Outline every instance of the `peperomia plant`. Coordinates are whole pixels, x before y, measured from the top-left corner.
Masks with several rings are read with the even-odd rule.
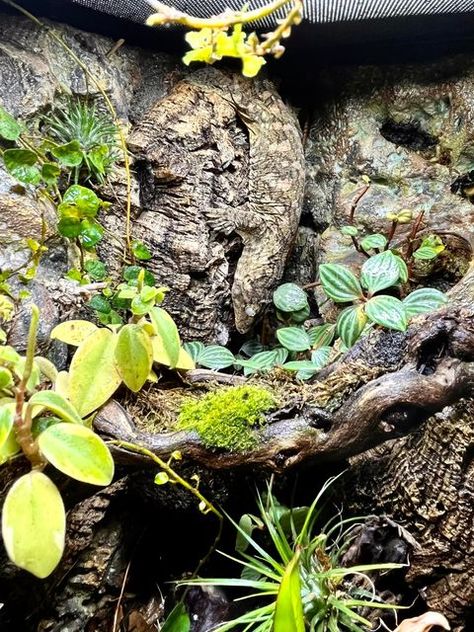
[[[64,548],[66,515],[60,492],[54,483],[43,471],[48,464],[75,480],[99,486],[110,484],[114,474],[114,463],[108,447],[90,428],[77,408],[60,391],[61,376],[51,362],[41,357],[35,357],[36,335],[39,317],[39,310],[33,306],[26,356],[21,356],[10,346],[0,346],[0,461],[3,463],[21,452],[30,461],[31,471],[17,479],[7,493],[2,512],[2,534],[6,550],[11,560],[18,566],[41,578],[48,576],[59,563]]]
[[[411,317],[439,308],[448,301],[444,293],[432,288],[421,288],[409,294],[402,300],[389,294],[379,294],[383,290],[387,290],[407,281],[407,267],[403,259],[388,250],[370,257],[363,265],[358,278],[348,267],[337,264],[322,264],[319,269],[321,285],[326,295],[336,303],[354,303],[339,314],[336,325],[338,335],[347,347],[352,347],[367,325],[374,324],[400,331],[405,331]]]

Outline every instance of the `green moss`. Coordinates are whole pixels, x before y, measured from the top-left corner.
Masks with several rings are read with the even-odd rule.
[[[196,430],[207,447],[224,448],[231,451],[238,451],[243,452],[252,448],[257,442],[255,427],[261,425],[264,420],[263,414],[277,404],[273,395],[266,389],[255,386],[240,386],[220,390],[209,394],[198,400],[190,400],[183,403],[180,409],[177,428],[185,430]]]

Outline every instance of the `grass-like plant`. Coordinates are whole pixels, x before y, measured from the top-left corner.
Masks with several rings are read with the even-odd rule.
[[[106,114],[99,112],[94,102],[71,100],[64,109],[54,111],[45,121],[49,136],[62,145],[73,143],[77,146],[77,164],[74,164],[74,175],[76,184],[82,174],[86,180],[91,179],[102,183],[107,173],[119,157],[116,126]]]
[[[363,609],[396,609],[395,605],[385,603],[378,597],[369,574],[400,568],[399,564],[376,564],[342,567],[342,557],[352,539],[353,530],[358,518],[332,520],[320,531],[316,531],[316,522],[321,513],[321,498],[334,479],[330,479],[323,487],[310,507],[289,509],[279,504],[272,492],[271,483],[265,496],[258,494],[258,516],[245,514],[238,524],[229,518],[237,531],[236,549],[238,557],[225,553],[221,554],[242,566],[241,576],[237,578],[197,579],[182,583],[204,586],[230,587],[244,590],[246,594],[237,600],[256,600],[257,605],[248,609],[245,613],[215,628],[215,632],[225,632],[236,628],[245,632],[363,632],[372,628],[371,623],[359,613]],[[257,531],[261,537],[255,537]]]

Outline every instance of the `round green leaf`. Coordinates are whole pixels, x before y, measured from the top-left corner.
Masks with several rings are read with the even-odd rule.
[[[114,461],[108,448],[102,439],[90,429],[84,426],[75,425],[64,423],[59,423],[49,427],[38,437],[38,445],[43,455],[52,465],[65,474],[78,481],[96,485],[108,485],[112,481],[114,473]]]
[[[350,236],[357,236],[359,232],[358,228],[355,226],[351,225],[348,225],[341,227],[340,231],[343,235]]]
[[[362,306],[355,306],[344,309],[339,315],[337,321],[337,333],[347,348],[350,348],[358,339],[367,322],[367,317]]]
[[[104,327],[95,331],[82,342],[74,354],[70,367],[69,396],[72,403],[83,418],[101,406],[110,398],[120,385],[122,380],[117,368],[115,358],[115,350],[117,335]]]
[[[102,281],[107,275],[107,269],[104,263],[96,259],[91,259],[85,263],[84,267],[86,271],[89,275],[94,281]]]
[[[71,142],[58,146],[52,146],[50,151],[53,156],[58,159],[60,163],[67,167],[74,167],[78,166],[82,163],[84,156],[80,144],[77,140],[72,140]]]
[[[408,319],[404,304],[398,299],[391,296],[382,295],[371,298],[365,305],[365,313],[370,320],[375,323],[388,328],[401,331],[405,331],[407,327],[407,323]]]
[[[409,319],[415,315],[434,311],[449,302],[447,296],[442,292],[433,288],[421,288],[409,294],[403,301],[407,315]]]
[[[153,358],[153,350],[150,336],[144,331],[142,326],[134,324],[127,324],[119,331],[115,353],[115,357],[119,372],[126,386],[134,392],[138,392],[144,385],[152,368]]]
[[[211,345],[206,347],[199,355],[198,364],[204,367],[217,370],[229,367],[234,364],[236,360],[234,354],[229,350],[224,347],[217,345]]]
[[[276,331],[276,335],[281,345],[289,350],[298,352],[308,350],[311,348],[311,340],[307,332],[303,329],[296,327],[288,327],[286,328],[281,328]]]
[[[282,368],[287,370],[294,371],[299,371],[301,370],[306,371],[310,371],[313,373],[317,372],[319,369],[318,365],[317,365],[311,361],[307,360],[299,360],[295,361],[291,361],[286,363],[282,365]]]
[[[99,223],[85,219],[81,223],[81,229],[79,234],[79,238],[83,246],[87,249],[93,249],[99,243],[103,236],[104,230],[102,226]]]
[[[392,251],[388,250],[371,257],[366,261],[362,267],[360,277],[362,285],[372,294],[392,286],[396,284],[400,276],[400,267]]]
[[[21,131],[21,127],[19,123],[0,105],[0,136],[7,140],[13,141],[17,140],[20,135]]]
[[[363,294],[361,287],[357,278],[347,267],[339,264],[321,264],[319,268],[320,281],[323,289],[327,296],[335,302],[350,302],[361,298]]]
[[[50,479],[42,473],[37,471],[33,471],[17,479],[9,491],[3,507],[2,520],[2,533],[5,546],[8,555],[14,564],[40,578],[45,578],[55,569],[61,558],[64,549],[65,533],[65,512],[63,502],[59,491]]]
[[[104,296],[97,294],[91,298],[91,299],[87,304],[90,308],[102,314],[107,314],[111,312],[111,307],[110,303]]]
[[[75,239],[80,235],[81,231],[81,224],[79,220],[75,217],[69,216],[64,216],[59,219],[58,225],[58,230],[59,234],[70,239]]]
[[[5,166],[10,174],[19,181],[23,183],[35,185],[39,183],[41,179],[41,175],[40,171],[36,165],[37,161],[37,155],[32,151],[24,149],[8,149],[4,151],[3,156]]]
[[[64,194],[62,203],[60,204],[58,208],[60,212],[68,207],[75,207],[79,213],[81,218],[91,218],[95,217],[102,203],[99,197],[89,188],[78,185],[73,185],[68,188]]]
[[[60,169],[56,163],[44,163],[41,168],[41,175],[43,180],[48,184],[52,185],[56,183],[57,179],[60,174]]]
[[[141,260],[149,260],[153,257],[149,249],[143,242],[137,241],[132,241],[132,251],[136,259]]]
[[[366,252],[372,249],[383,249],[387,243],[387,238],[382,234],[372,234],[363,238],[360,243],[361,246]]]
[[[138,276],[143,268],[139,266],[127,266],[123,272],[123,277],[131,286],[133,281],[137,281]],[[144,277],[144,284],[150,286],[155,286],[155,279],[153,275],[147,270],[145,270]]]
[[[305,309],[308,305],[308,301],[306,293],[297,285],[293,283],[285,283],[278,287],[273,294],[273,301],[277,309],[278,309],[284,312],[297,312]]]
[[[161,339],[165,350],[170,360],[170,367],[175,367],[178,361],[181,347],[181,343],[179,333],[175,322],[167,311],[159,307],[153,307],[149,314],[154,328],[157,334]]]

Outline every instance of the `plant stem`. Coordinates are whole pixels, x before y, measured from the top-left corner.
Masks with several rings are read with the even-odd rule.
[[[25,405],[27,386],[33,367],[39,318],[39,310],[36,305],[32,305],[31,310],[31,318],[29,330],[25,362],[22,377],[15,391],[16,408],[14,425],[16,438],[23,452],[31,463],[34,469],[40,469],[44,466],[44,462],[41,456],[36,442],[33,438],[31,430],[32,424],[32,411],[30,407]]]
[[[149,16],[146,22],[147,26],[159,26],[167,24],[180,24],[188,28],[198,30],[205,28],[216,29],[226,28],[238,24],[244,24],[262,19],[276,11],[293,0],[275,0],[269,4],[255,10],[249,11],[224,12],[209,18],[200,18],[177,10],[162,3],[155,0],[148,0],[148,4],[157,11]],[[299,0],[298,4],[302,4]]]
[[[393,220],[391,225],[390,230],[387,236],[387,242],[384,248],[386,252],[389,248],[391,242],[394,237],[396,230],[398,226],[398,221],[394,220]]]
[[[370,184],[366,184],[359,193],[354,200],[351,206],[349,214],[349,222],[352,224],[354,221],[355,212],[360,201],[370,188]]]

